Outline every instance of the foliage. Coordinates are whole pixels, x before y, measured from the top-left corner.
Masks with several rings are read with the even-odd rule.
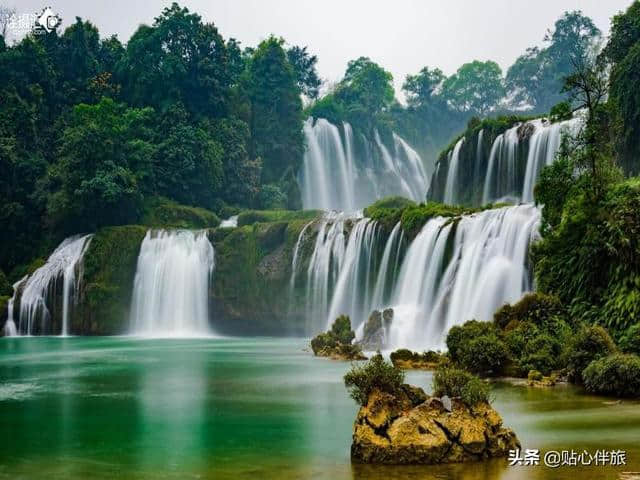
[[[251,58],[247,68],[245,81],[248,98],[251,100],[250,127],[252,134],[250,152],[254,158],[262,158],[262,179],[266,184],[279,180],[289,168],[297,169],[301,161],[303,149],[302,122],[302,106],[296,73],[287,58],[287,54],[283,47],[284,41],[272,36],[260,43]]]
[[[584,385],[587,390],[595,393],[613,395],[621,397],[640,397],[640,359],[637,355],[623,354],[614,354],[592,361],[583,372]]]
[[[395,196],[397,197],[387,197],[379,200],[364,209],[364,216],[373,219],[382,225],[385,230],[390,232],[399,221],[403,212],[406,207],[416,205],[413,201],[405,198]]]
[[[490,403],[489,389],[489,385],[479,378],[468,372],[455,368],[446,366],[437,369],[433,378],[433,387],[434,395],[441,397],[445,395],[452,397],[460,397],[463,402],[469,406],[474,406],[480,403]]]
[[[355,365],[344,375],[344,382],[352,398],[359,404],[363,406],[367,404],[369,395],[376,389],[394,395],[400,392],[404,379],[404,372],[386,361],[379,353],[372,357],[369,361],[361,365]]]
[[[201,229],[219,226],[220,220],[215,213],[199,207],[193,207],[182,205],[162,197],[153,197],[145,201],[141,223],[148,226],[156,228],[171,228],[194,229]]]
[[[493,376],[500,375],[508,357],[508,350],[498,331],[491,322],[479,322],[475,320],[471,320],[460,326],[453,327],[449,330],[446,341],[450,357],[454,362],[470,372],[485,376]]]
[[[504,89],[502,83],[502,72],[498,64],[492,61],[481,62],[476,60],[460,67],[455,74],[447,78],[442,85],[443,92],[452,108],[457,111],[481,115],[485,115],[495,108],[504,95]]]
[[[636,323],[628,328],[625,332],[620,341],[620,348],[623,352],[635,354],[640,356],[640,323]]]
[[[559,103],[558,103],[552,107],[549,113],[549,118],[552,123],[560,122],[571,119],[573,115],[573,110],[570,101],[564,101]]]
[[[602,327],[597,325],[585,326],[579,330],[570,343],[567,361],[567,365],[569,377],[577,382],[582,382],[582,375],[585,368],[593,361],[614,353],[617,350],[615,344],[606,330]]]
[[[397,360],[404,361],[410,361],[418,363],[420,362],[427,363],[440,363],[443,359],[443,354],[432,350],[426,351],[422,353],[414,352],[410,350],[406,349],[399,349],[394,351],[390,355],[390,360],[395,364]]]
[[[494,321],[499,328],[506,329],[515,327],[518,322],[528,322],[540,327],[547,328],[550,321],[565,314],[565,310],[559,300],[555,297],[541,293],[529,293],[516,303],[512,305],[506,304],[497,311],[494,315]]]
[[[0,296],[11,296],[13,293],[13,288],[12,286],[7,279],[6,275],[5,274],[1,269],[0,271]]]
[[[255,223],[266,222],[278,222],[296,220],[310,221],[318,217],[321,212],[314,210],[297,211],[283,210],[267,210],[263,211],[257,210],[248,210],[241,212],[238,216],[238,226],[250,225]]]
[[[590,18],[586,17],[580,11],[564,12],[562,17],[557,20],[552,31],[548,31],[544,38],[545,46],[541,48],[535,47],[527,49],[526,53],[518,58],[508,70],[505,81],[508,94],[513,100],[516,105],[528,107],[533,111],[542,113],[547,111],[556,104],[566,100],[566,96],[561,92],[565,77],[574,71],[573,62],[593,54],[601,35],[601,33]]]
[[[303,47],[293,46],[287,50],[287,58],[289,63],[292,67],[295,74],[298,87],[302,93],[312,100],[318,97],[321,81],[317,74],[315,67],[317,60],[317,56],[311,55],[307,52],[307,46]]]
[[[329,331],[319,334],[311,340],[311,346],[313,351],[316,355],[323,350],[336,348],[342,345],[350,345],[355,337],[355,333],[351,329],[351,325],[350,318],[345,315],[340,315],[333,323]]]

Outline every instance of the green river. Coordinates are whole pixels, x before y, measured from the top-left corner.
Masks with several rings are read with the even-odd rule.
[[[145,340],[126,337],[72,338],[0,338],[0,478],[86,479],[90,478],[165,479],[505,479],[580,479],[637,478],[625,472],[640,471],[640,403],[587,396],[574,387],[560,386],[548,390],[499,383],[494,385],[494,404],[508,426],[514,429],[525,448],[588,451],[619,449],[626,451],[627,466],[616,467],[584,466],[553,469],[541,466],[509,467],[506,460],[428,467],[392,467],[352,465],[349,456],[352,425],[357,409],[341,382],[349,363],[315,358],[305,350],[306,339],[224,338],[184,340]],[[429,390],[431,375],[427,372],[409,372],[407,381]]]

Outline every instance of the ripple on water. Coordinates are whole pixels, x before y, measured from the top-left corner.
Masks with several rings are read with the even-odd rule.
[[[31,383],[6,383],[4,384],[0,384],[0,401],[17,400],[24,400],[34,395],[39,388],[37,384]]]

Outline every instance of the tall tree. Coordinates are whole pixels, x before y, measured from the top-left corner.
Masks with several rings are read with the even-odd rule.
[[[298,86],[302,93],[312,100],[318,97],[321,81],[317,74],[316,70],[317,56],[308,54],[306,47],[293,46],[287,50],[287,58],[293,69],[296,76]]]
[[[497,107],[498,103],[504,97],[504,89],[502,81],[502,71],[496,62],[490,61],[482,62],[477,60],[463,65],[452,75],[443,82],[443,95],[452,108],[460,112],[466,112],[479,115],[485,115]]]

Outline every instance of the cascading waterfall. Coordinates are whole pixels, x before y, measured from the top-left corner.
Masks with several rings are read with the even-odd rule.
[[[381,234],[377,223],[367,218],[347,219],[339,215],[323,219],[316,227],[318,232],[308,266],[305,285],[307,318],[312,319],[308,333],[315,334],[327,328],[338,315],[349,315],[358,334],[371,311],[392,306],[395,313],[389,333],[389,348],[407,347],[419,350],[443,347],[444,337],[450,327],[470,319],[490,320],[497,309],[505,303],[516,301],[532,287],[527,262],[527,250],[538,231],[540,212],[532,204],[488,210],[453,220],[439,217],[429,220],[408,247],[404,246],[404,234],[398,222],[387,238]],[[296,275],[302,277],[300,256],[294,252],[292,286]],[[297,252],[303,239],[309,237],[310,223],[298,239]]]
[[[575,136],[581,124],[582,120],[579,116],[563,122],[559,122],[549,125],[544,125],[541,120],[536,120],[532,122],[535,129],[529,141],[529,146],[527,162],[522,193],[522,202],[533,202],[534,198],[533,194],[535,183],[543,166],[550,165],[554,160],[560,146],[562,134],[565,133]]]
[[[448,204],[455,204],[457,200],[459,187],[458,184],[458,171],[460,150],[464,142],[464,136],[456,144],[452,152],[450,153],[448,161],[449,167],[447,174],[445,189],[444,202]]]
[[[497,137],[492,146],[490,153],[483,191],[482,203],[485,204],[498,199],[512,199],[518,196],[518,182],[516,171],[517,154],[519,141],[518,131],[519,125],[509,129]]]
[[[58,289],[58,280],[62,279],[62,310],[60,335],[69,335],[69,325],[71,308],[77,301],[77,294],[82,275],[80,270],[81,260],[90,242],[92,235],[70,237],[64,240],[48,258],[46,263],[27,278],[14,285],[14,296],[11,301],[11,308],[10,317],[15,325],[14,312],[17,293],[21,289],[19,297],[19,311],[17,325],[15,329],[15,334],[30,335],[51,333],[56,294],[60,293]]]
[[[362,151],[359,156],[356,152],[354,135],[350,124],[342,123],[342,135],[339,128],[326,120],[309,118],[305,123],[303,129],[307,146],[298,180],[302,196],[303,208],[308,209],[339,210],[349,212],[354,212],[385,196],[400,195],[420,202],[424,199],[433,169],[432,165],[426,166],[420,156],[399,136],[393,133],[393,152],[383,143],[378,132],[374,132],[372,141],[362,138]]]
[[[130,316],[131,332],[136,335],[159,337],[183,337],[204,335],[209,334],[208,301],[209,284],[214,268],[214,249],[204,231],[198,232],[184,230],[168,231],[150,231],[146,234],[140,249],[134,283],[133,298]]]
[[[9,337],[12,336],[17,336],[18,332],[14,317],[14,307],[17,294],[19,286],[29,277],[26,275],[15,283],[13,285],[13,296],[9,299],[7,307],[7,319],[3,331],[5,336]]]
[[[531,289],[530,275],[526,260],[529,245],[538,233],[540,213],[534,205],[522,205],[485,211],[461,218],[455,228],[443,218],[437,218],[428,222],[414,241],[406,255],[396,287],[393,305],[397,314],[391,326],[391,345],[415,348],[443,348],[444,335],[453,326],[471,319],[486,321],[491,320],[495,311],[505,303],[515,302]]]

